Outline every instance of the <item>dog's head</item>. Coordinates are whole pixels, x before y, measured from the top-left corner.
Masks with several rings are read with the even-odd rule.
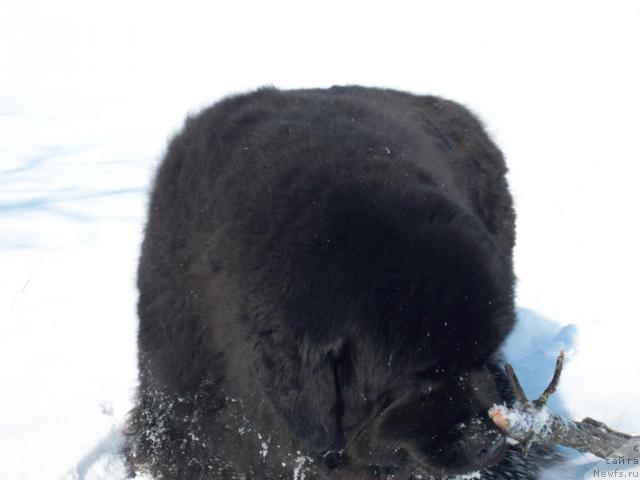
[[[337,204],[351,206],[329,217],[297,250],[288,246],[284,251],[298,253],[291,258],[281,257],[286,275],[267,275],[266,283],[285,277],[286,285],[277,285],[278,300],[262,321],[264,328],[256,345],[255,367],[266,393],[308,452],[334,459],[329,467],[339,469],[355,465],[378,471],[404,470],[438,476],[479,470],[499,460],[504,449],[504,439],[487,418],[487,409],[500,400],[487,365],[512,327],[514,319],[512,270],[510,261],[478,219],[435,194],[414,199],[414,206],[405,197],[401,208],[385,198],[372,208],[360,208],[357,199],[341,199]],[[425,218],[425,200],[429,210]]]

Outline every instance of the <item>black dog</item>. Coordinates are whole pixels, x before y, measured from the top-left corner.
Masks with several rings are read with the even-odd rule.
[[[228,98],[188,120],[183,130],[171,143],[156,178],[139,268],[139,393],[128,423],[128,456],[134,469],[149,471],[159,479],[312,479],[435,478],[484,469],[483,478],[535,478],[534,468],[512,450],[505,458],[505,440],[487,419],[487,408],[510,398],[495,365],[495,353],[514,324],[512,250],[514,243],[514,215],[505,177],[506,163],[479,123],[463,106],[440,98],[358,87],[336,87],[326,90],[279,91],[271,88]]]

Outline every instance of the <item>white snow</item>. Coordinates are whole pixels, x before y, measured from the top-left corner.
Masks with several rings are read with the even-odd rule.
[[[305,474],[305,464],[312,461],[310,458],[300,455],[295,459],[294,463],[293,476],[293,480],[305,480],[306,475]]]
[[[119,429],[135,386],[135,269],[150,178],[170,134],[179,127],[185,115],[227,94],[267,84],[288,88],[354,83],[438,94],[466,103],[479,113],[507,158],[519,218],[516,264],[521,322],[505,349],[530,397],[536,397],[549,380],[559,348],[565,348],[566,364],[558,393],[552,397],[549,407],[571,417],[592,416],[621,431],[640,432],[640,316],[638,308],[640,226],[638,220],[640,76],[640,6],[636,1],[488,2],[324,2],[321,9],[304,2],[104,2],[25,0],[0,6],[0,386],[0,477],[4,480],[81,479],[123,479],[123,466],[116,453],[120,439]],[[561,478],[580,478],[598,459],[573,455]]]

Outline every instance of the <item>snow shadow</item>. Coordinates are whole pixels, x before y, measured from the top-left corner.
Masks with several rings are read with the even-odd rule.
[[[506,359],[514,368],[528,398],[533,399],[538,397],[549,383],[553,375],[557,356],[561,349],[565,351],[565,365],[570,362],[576,347],[577,333],[577,328],[575,324],[562,325],[545,317],[536,311],[526,308],[519,308],[517,312],[517,321],[515,329],[509,336],[503,349]],[[567,415],[567,411],[562,400],[562,396],[558,392],[550,397],[548,404],[551,409],[562,415]]]
[[[121,452],[124,442],[124,436],[119,427],[114,426],[110,432],[97,444],[68,472],[59,480],[124,480],[128,478],[124,458]]]

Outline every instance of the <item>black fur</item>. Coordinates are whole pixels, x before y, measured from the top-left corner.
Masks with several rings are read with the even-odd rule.
[[[512,252],[514,241],[514,213],[505,178],[506,168],[501,155],[477,120],[461,105],[435,97],[359,87],[336,87],[326,90],[280,91],[268,88],[228,98],[188,120],[182,132],[174,138],[157,173],[139,268],[139,392],[128,425],[128,456],[134,469],[148,470],[160,480],[240,479],[323,478],[427,478],[480,469],[500,458],[503,440],[486,418],[486,408],[508,396],[507,387],[496,388],[495,353],[514,323]],[[533,470],[512,450],[504,463],[485,473],[486,478],[502,478],[501,468],[514,478],[535,478]]]

